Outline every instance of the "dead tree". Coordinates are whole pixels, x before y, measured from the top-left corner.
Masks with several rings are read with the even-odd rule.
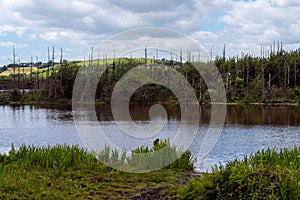
[[[200,76],[199,87],[199,104],[202,105],[203,101],[202,87],[202,79]]]
[[[297,88],[297,62],[295,57],[294,66],[294,88]]]
[[[47,92],[49,97],[50,93],[50,82],[49,78],[50,72],[50,50],[48,45],[48,60],[47,67],[46,78],[45,76],[47,83],[47,85],[46,85],[48,92]]]
[[[16,81],[15,77],[16,73],[15,71],[16,63],[16,57],[15,50],[15,46],[13,46],[13,85],[15,89],[16,85]]]
[[[22,67],[22,74],[23,72],[22,81],[22,102],[24,100],[25,96],[25,89],[24,91],[25,87],[24,89],[25,85],[25,73],[24,64]]]
[[[283,63],[284,67],[283,65],[284,69],[284,86],[283,91],[284,89],[284,94],[286,95],[287,90],[286,92],[287,88],[287,62],[285,57],[283,62],[285,63]]]
[[[249,71],[250,65],[249,67],[250,63],[249,65],[249,60],[247,57],[246,71],[246,90],[248,95],[249,78]]]
[[[60,63],[60,96],[61,98],[64,94],[63,85],[63,50],[61,47],[60,52],[61,50]]]
[[[54,95],[55,100],[57,97],[57,82],[56,77],[55,64],[54,59],[55,61],[55,49],[53,45],[52,56],[52,74],[53,72],[52,76],[54,77],[54,89],[53,87],[54,93],[53,91]]]
[[[18,84],[17,84],[19,88],[20,86],[20,61],[21,63],[20,58],[18,58]]]
[[[31,54],[30,68],[30,78],[29,83],[30,89],[31,99],[33,95],[33,82],[32,78],[33,68],[33,57]]]
[[[265,101],[265,87],[264,72],[264,49],[262,45],[261,47],[261,74],[262,90],[262,99],[264,103]]]
[[[147,47],[145,47],[145,64],[147,64]]]
[[[34,86],[36,92],[37,91],[39,90],[39,66],[38,65],[36,66],[37,68],[35,79],[36,86]],[[38,55],[36,58],[36,62],[38,63]]]
[[[224,43],[223,54],[223,59],[225,62],[226,54],[226,45]]]
[[[182,73],[183,63],[183,59],[182,55],[183,57],[182,52],[182,48],[180,51],[180,69]]]

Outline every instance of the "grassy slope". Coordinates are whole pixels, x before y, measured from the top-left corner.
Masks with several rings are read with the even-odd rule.
[[[171,170],[164,170],[143,174],[131,174],[114,171],[103,171],[103,169],[96,168],[92,169],[84,168],[76,168],[62,169],[56,168],[49,170],[37,167],[27,167],[14,163],[6,166],[5,172],[0,179],[0,199],[15,198],[34,198],[39,199],[47,197],[47,198],[60,199],[82,199],[91,198],[102,199],[104,198],[117,199],[141,196],[148,192],[151,196],[156,195],[150,192],[155,190],[158,195],[172,197],[173,194],[166,190],[172,188],[176,188],[181,179],[186,176],[182,173]],[[162,194],[157,193],[158,192],[162,192]]]
[[[39,71],[40,75],[40,77],[46,77],[46,71],[49,69],[45,68],[41,69],[38,70],[37,67],[33,67],[32,71],[35,73],[35,72]],[[13,74],[13,68],[9,68],[1,73],[0,72],[0,76],[8,76]],[[97,60],[94,60],[93,63],[95,65],[99,63],[101,65],[106,63],[106,60],[101,59]],[[85,65],[89,65],[89,61],[80,61],[76,64],[80,66]],[[24,72],[26,75],[30,75],[30,67],[24,67]],[[127,60],[128,59],[118,58],[114,60],[117,61],[115,62],[123,62]],[[107,64],[111,64],[113,63],[114,59],[110,58],[107,59]],[[144,59],[142,58],[134,58],[134,60],[142,62],[144,62]],[[55,68],[57,69],[60,68],[60,64],[55,64]],[[15,71],[16,74],[19,74],[19,68],[16,68]],[[23,69],[21,66],[20,70],[20,74],[23,74]],[[148,58],[147,63],[150,64],[151,62],[150,58],[149,60]],[[50,68],[50,75],[52,72],[52,65]],[[44,73],[41,73],[42,72]]]
[[[13,74],[13,68],[8,68],[8,69],[4,71],[1,74],[0,72],[0,76],[8,76]],[[31,69],[31,67],[24,67],[24,72],[26,75],[30,75]],[[19,73],[19,69],[20,70],[20,74],[23,74],[23,68],[17,68],[16,67],[15,72],[17,74]],[[37,71],[37,67],[32,67],[32,71],[35,72]]]
[[[36,72],[39,72],[39,77],[41,77],[45,78],[47,75],[48,67],[39,69],[36,67],[32,67],[32,71],[34,76],[35,76]],[[0,72],[0,76],[8,76],[13,75],[13,68],[9,68],[1,73]],[[18,75],[18,74],[23,75],[23,67],[16,67],[15,70],[15,74]],[[24,67],[24,74],[28,76],[29,74],[30,76],[31,68],[31,67]],[[60,68],[60,64],[55,64],[54,67],[56,71],[57,72],[58,72]],[[50,73],[49,71],[50,76],[53,72],[53,68],[51,65],[49,68]]]

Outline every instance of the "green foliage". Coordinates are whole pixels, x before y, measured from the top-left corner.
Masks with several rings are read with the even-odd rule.
[[[98,155],[100,160],[111,166],[114,165],[124,169],[129,168],[139,170],[143,170],[147,169],[150,171],[154,169],[160,168],[162,166],[166,166],[165,169],[188,170],[193,170],[193,159],[190,151],[185,151],[187,152],[182,153],[177,150],[175,146],[171,146],[168,140],[164,140],[157,143],[154,143],[152,147],[144,146],[138,147],[137,149],[133,150],[131,155],[127,156],[125,150],[121,153],[107,146]]]
[[[75,146],[59,145],[52,147],[45,147],[23,146],[18,149],[12,147],[8,155],[4,154],[0,155],[0,199],[143,199],[143,197],[150,196],[156,199],[163,198],[174,198],[175,193],[170,193],[170,188],[176,188],[178,183],[182,181],[186,176],[184,172],[167,169],[163,169],[153,172],[141,174],[133,174],[116,171],[104,165],[96,159],[93,153],[89,153]],[[118,157],[122,159],[122,155],[115,151],[110,154],[110,148],[106,147],[104,154],[109,155],[107,159],[114,159]]]
[[[97,165],[105,167],[99,163],[93,154],[81,149],[77,146],[58,145],[54,147],[49,146],[47,147],[43,147],[27,146],[23,145],[16,151],[12,144],[12,148],[8,155],[0,155],[0,162],[7,164],[15,162],[23,165],[29,167],[38,167],[46,169],[57,168],[81,168],[85,166],[90,166],[94,167]]]
[[[128,167],[148,167],[150,169],[156,166],[161,166],[162,162],[169,162],[171,158],[173,161],[179,157],[179,159],[167,166],[168,169],[193,170],[193,164],[191,154],[189,151],[181,154],[177,151],[176,147],[171,147],[168,141],[164,140],[150,148],[144,146],[140,147],[133,151],[131,156],[126,156],[126,150],[122,151],[121,153],[114,149],[112,149],[108,146],[98,154],[91,152],[87,152],[86,150],[82,149],[77,146],[59,145],[52,147],[51,146],[45,147],[28,146],[22,145],[17,151],[13,145],[8,155],[0,155],[0,161],[4,164],[14,163],[15,162],[30,167],[36,166],[44,169],[61,168],[65,169],[68,168],[83,168],[87,166],[94,168],[102,168],[106,170],[110,168],[100,162],[101,161],[107,164],[115,164],[125,165]],[[143,166],[134,166],[137,164],[141,165]],[[160,150],[160,153],[155,153]],[[99,161],[97,158],[98,155]]]
[[[193,161],[190,150],[183,153],[179,152],[178,152],[175,146],[171,146],[169,141],[165,140],[155,143],[154,141],[153,147],[150,148],[146,147],[140,147],[133,151],[132,157],[128,160],[130,165],[134,166],[137,164],[142,164],[144,165],[139,167],[150,169],[156,168],[163,165],[167,169],[193,170],[194,169],[193,165]],[[167,164],[170,163],[172,164]]]
[[[185,186],[181,187],[179,194],[180,199],[288,199],[295,200],[300,198],[300,170],[300,147],[296,147],[292,150],[282,149],[278,152],[274,149],[263,150],[242,160],[235,160],[227,163],[225,167],[221,165],[213,167],[212,172],[213,173],[205,174],[199,178],[193,180]]]
[[[230,58],[216,57],[214,63],[221,75],[226,90],[227,100],[230,102],[290,102],[294,103],[298,101],[297,89],[300,85],[300,51],[298,50],[288,52],[282,51],[275,53],[273,52],[270,56],[265,58],[255,57],[247,54],[242,56],[242,58]],[[26,84],[26,88],[35,88],[37,82],[36,78],[40,79],[38,91],[41,95],[38,99],[45,100],[59,98],[72,99],[73,86],[80,66],[89,68],[90,62],[82,62],[74,61],[70,62],[64,61],[61,66],[56,63],[54,73],[52,68],[48,69],[47,67],[39,69],[39,75],[33,74],[33,77],[25,76],[24,80]],[[108,59],[107,63],[102,60],[93,60],[93,71],[89,71],[88,74],[92,80],[97,80],[100,78],[95,94],[95,98],[101,101],[109,102],[114,88],[116,84],[125,73],[138,66],[145,63],[145,59],[131,58]],[[193,65],[196,64],[201,67],[203,75],[211,80],[215,80],[215,74],[208,73],[207,66],[213,64],[201,63],[203,62],[195,63],[187,62],[182,64],[171,60],[161,60],[154,60],[153,63],[159,63],[176,70],[183,75],[194,89],[196,95],[200,97],[200,82],[203,81],[199,73]],[[167,102],[174,101],[174,95],[169,89],[156,84],[149,84],[141,87],[131,96],[131,101],[136,102]],[[9,90],[16,86],[19,88],[22,84],[23,78],[16,79],[16,84],[12,84],[12,77],[5,77],[0,84]],[[210,102],[210,98],[207,86],[204,81],[201,87],[202,102]],[[98,64],[106,67],[105,71],[100,77],[96,75]],[[19,97],[17,94],[10,96],[10,101],[18,101]],[[159,74],[162,78],[166,79],[170,78],[165,74]],[[148,80],[151,80],[151,73],[149,68],[149,77],[142,76]],[[141,76],[137,76],[132,79],[140,80]],[[153,61],[149,59],[148,64]],[[55,84],[54,78],[57,82]],[[177,84],[173,82],[170,84]]]

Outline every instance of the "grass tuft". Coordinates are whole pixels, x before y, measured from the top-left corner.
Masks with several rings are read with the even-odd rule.
[[[278,151],[275,149],[269,149],[260,151],[253,155],[246,157],[242,160],[236,160],[228,162],[225,166],[213,166],[212,173],[206,174],[199,178],[193,180],[189,183],[181,188],[179,194],[179,199],[290,199],[300,199],[300,147],[296,147],[291,150],[285,149],[281,149]]]

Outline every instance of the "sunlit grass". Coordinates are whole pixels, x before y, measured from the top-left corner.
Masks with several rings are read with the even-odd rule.
[[[141,198],[146,193],[151,192],[150,196],[155,195],[160,198],[174,198],[175,192],[179,184],[186,180],[186,174],[187,170],[178,166],[169,167],[149,173],[137,174],[126,173],[115,170],[103,164],[93,152],[89,152],[76,146],[59,145],[52,147],[47,147],[25,146],[15,149],[13,146],[8,155],[4,154],[0,155],[0,199],[24,199],[22,198],[37,199],[49,198],[58,199],[116,199]],[[119,152],[108,147],[98,156],[106,156],[107,161],[116,162],[121,162],[132,158],[122,156],[122,152]],[[147,149],[154,149],[154,146]],[[164,142],[160,144],[166,145]]]
[[[180,199],[191,199],[195,198],[200,199],[290,199],[300,199],[300,146],[290,150],[286,149],[282,149],[278,151],[275,149],[269,149],[260,151],[253,155],[246,157],[242,160],[236,160],[228,162],[225,167],[221,165],[213,167],[213,172],[192,181],[188,184],[180,189]]]
[[[32,68],[31,70],[31,67],[24,67],[24,74],[23,71],[23,67],[19,67],[21,68],[15,68],[15,74],[19,74],[24,75],[22,74],[29,75],[30,75],[31,71],[32,70],[32,72],[37,72],[37,67],[32,67]],[[0,72],[0,76],[9,76],[14,74],[14,69],[12,68],[8,68],[8,69],[4,71],[1,74]]]

